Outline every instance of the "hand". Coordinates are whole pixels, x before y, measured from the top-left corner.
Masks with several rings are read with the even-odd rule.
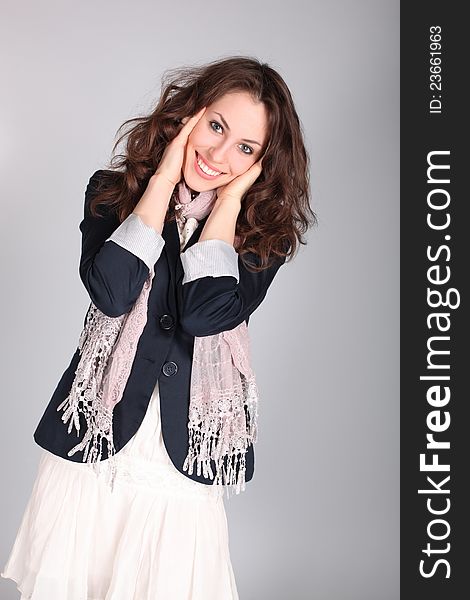
[[[181,121],[185,124],[172,141],[168,143],[165,149],[161,160],[155,173],[155,176],[159,174],[166,178],[175,187],[181,179],[182,175],[182,169],[187,141],[190,134],[193,129],[206,110],[205,106],[197,113],[191,117],[184,117]]]
[[[217,197],[222,199],[225,198],[231,198],[239,201],[240,202],[245,194],[257,179],[262,171],[262,161],[264,156],[255,163],[244,173],[238,176],[227,184],[217,188]]]

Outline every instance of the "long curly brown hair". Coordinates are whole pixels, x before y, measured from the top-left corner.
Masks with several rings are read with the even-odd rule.
[[[252,57],[232,56],[199,66],[183,67],[166,71],[162,78],[162,94],[154,110],[148,115],[127,120],[118,128],[117,135],[127,126],[132,126],[118,138],[113,147],[113,155],[120,143],[125,140],[125,152],[112,157],[98,190],[90,204],[90,212],[98,217],[97,204],[107,204],[109,209],[117,213],[121,223],[132,211],[145,190],[161,159],[166,146],[177,134],[182,126],[181,121],[185,116],[191,116],[229,92],[248,92],[255,101],[264,103],[268,116],[268,132],[261,174],[244,196],[236,227],[239,255],[254,253],[258,265],[249,265],[255,272],[267,268],[275,256],[292,258],[300,244],[306,244],[303,235],[309,227],[317,224],[317,217],[310,207],[309,158],[304,144],[302,129],[290,91],[282,78],[272,67]],[[165,221],[174,220],[175,193],[170,202]]]

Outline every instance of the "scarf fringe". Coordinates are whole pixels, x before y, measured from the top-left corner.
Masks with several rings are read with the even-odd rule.
[[[231,411],[240,404],[243,408],[243,415],[234,416],[235,422],[242,420],[244,425],[243,429],[233,427],[232,418],[224,417],[223,411],[213,414],[218,408],[227,406],[227,395],[223,390],[218,393],[212,393],[210,399],[206,405],[212,409],[210,418],[206,418],[196,410],[190,408],[190,417],[188,425],[189,435],[188,452],[183,465],[183,470],[193,475],[195,466],[197,475],[213,480],[213,485],[225,485],[228,497],[230,489],[235,495],[246,489],[245,475],[246,471],[246,452],[250,444],[254,444],[257,440],[258,403],[259,399],[258,390],[254,374],[248,380],[242,373],[238,373],[240,380],[239,390],[230,397]],[[215,462],[215,474],[212,468],[211,461]],[[235,443],[231,440],[235,432]],[[197,402],[193,403],[197,406],[203,404]]]
[[[86,322],[79,339],[78,346],[80,353],[80,358],[69,394],[63,402],[57,407],[57,411],[62,410],[61,420],[68,425],[68,434],[74,428],[79,438],[81,429],[80,416],[85,419],[85,431],[82,441],[68,451],[68,456],[72,456],[79,451],[83,451],[83,462],[87,464],[98,474],[98,464],[103,458],[104,445],[106,441],[110,470],[110,483],[112,490],[116,471],[114,456],[116,452],[113,439],[113,431],[112,427],[113,409],[106,407],[102,400],[103,395],[102,390],[103,382],[106,376],[110,355],[122,329],[122,324],[127,315],[119,317],[109,317],[100,311],[92,302],[87,313]]]

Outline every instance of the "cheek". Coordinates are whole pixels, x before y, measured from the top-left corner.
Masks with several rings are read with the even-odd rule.
[[[185,160],[186,166],[191,166],[194,158],[194,152],[198,145],[198,140],[194,129],[189,136],[187,142],[185,150]]]
[[[199,121],[193,129],[188,137],[188,144],[193,147],[204,146],[205,143],[207,143],[207,135],[203,127]]]
[[[188,135],[187,145],[186,143],[187,148],[194,148],[195,144],[194,139],[191,134],[189,137]]]
[[[238,176],[248,171],[250,167],[254,164],[255,160],[250,157],[246,157],[238,155],[234,156],[231,160],[231,172],[234,176]]]

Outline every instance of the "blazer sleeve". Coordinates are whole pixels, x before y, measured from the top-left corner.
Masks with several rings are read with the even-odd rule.
[[[98,184],[103,171],[97,171],[91,177],[85,192],[84,216],[79,226],[82,235],[79,274],[92,302],[107,316],[116,317],[125,314],[131,309],[142,289],[144,282],[160,256],[165,242],[162,236],[153,227],[146,225],[138,215],[132,213],[120,224],[117,216],[101,205],[97,209],[104,216],[96,217],[92,216],[89,208],[91,200],[97,192]]]
[[[233,246],[222,240],[213,239],[197,242],[182,252],[181,257],[184,273],[181,289],[180,305],[181,309],[180,320],[183,329],[191,335],[201,337],[231,330],[250,317],[266,296],[267,291],[280,267],[285,263],[286,257],[276,257],[270,267],[258,272],[253,272],[247,269]],[[259,266],[259,257],[253,253],[248,255],[252,264]]]

